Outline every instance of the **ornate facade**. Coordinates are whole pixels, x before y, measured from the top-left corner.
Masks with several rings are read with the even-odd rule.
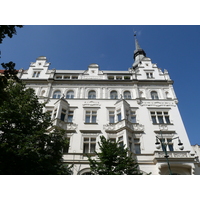
[[[94,155],[94,150],[99,151],[98,142],[102,134],[111,140],[119,140],[121,144],[125,144],[133,154],[137,160],[140,170],[146,173],[151,173],[157,175],[169,174],[167,162],[162,147],[158,149],[155,143],[158,138],[166,144],[171,168],[173,174],[181,174],[188,175],[199,174],[195,151],[191,146],[177,105],[178,101],[173,88],[173,83],[167,70],[163,71],[147,57],[145,51],[140,47],[136,38],[135,39],[134,61],[131,68],[126,71],[109,71],[101,70],[98,64],[90,64],[86,70],[65,70],[49,69],[49,64],[46,57],[38,57],[34,63],[31,63],[27,70],[19,70],[18,76],[25,82],[27,86],[34,89],[41,102],[47,102],[44,112],[50,112],[54,126],[59,126],[66,130],[66,135],[69,139],[70,143],[69,149],[63,151],[64,162],[70,163],[74,163],[73,174],[89,174],[90,171],[86,154]],[[183,150],[179,149],[180,139],[184,146]]]

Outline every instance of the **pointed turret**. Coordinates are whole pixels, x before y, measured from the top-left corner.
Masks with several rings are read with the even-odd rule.
[[[142,59],[142,58],[146,57],[146,53],[145,52],[139,45],[138,41],[136,37],[136,33],[134,34],[135,40],[135,49],[133,57],[134,58],[134,62],[132,66],[134,68],[136,68],[138,64]]]

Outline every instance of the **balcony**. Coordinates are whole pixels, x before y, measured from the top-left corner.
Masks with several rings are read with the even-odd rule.
[[[168,150],[167,154],[169,155],[169,158],[186,158],[191,157],[189,153],[189,151],[173,151],[169,152]],[[155,151],[155,157],[160,158],[164,158],[165,157],[165,153],[161,151],[157,151],[156,153]]]
[[[56,126],[61,128],[67,131],[68,132],[75,132],[77,128],[78,125],[70,122],[66,122],[61,120],[57,118],[52,121],[53,125],[53,127]]]
[[[174,161],[193,161],[194,159],[194,155],[193,157],[190,153],[190,151],[168,151],[167,153],[169,157],[168,158],[169,160]],[[155,151],[155,155],[154,153],[155,159],[157,161],[164,161],[166,160],[165,155],[166,154],[162,151]]]
[[[140,133],[144,131],[144,125],[133,123],[130,122],[125,119],[116,123],[112,123],[104,125],[104,130],[108,133],[116,133],[125,129],[133,133]]]

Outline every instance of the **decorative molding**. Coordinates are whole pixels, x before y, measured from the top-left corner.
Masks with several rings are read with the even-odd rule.
[[[101,104],[99,102],[91,101],[85,101],[83,105],[83,107],[101,107]]]
[[[177,105],[173,102],[163,102],[155,101],[157,102],[153,101],[145,102],[144,101],[140,103],[142,107],[143,106],[147,106],[158,107],[166,107],[167,106],[168,107],[175,106]]]

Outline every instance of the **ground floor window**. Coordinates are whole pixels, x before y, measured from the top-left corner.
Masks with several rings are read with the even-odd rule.
[[[94,137],[84,137],[83,140],[83,153],[94,153],[96,149],[96,138]]]

